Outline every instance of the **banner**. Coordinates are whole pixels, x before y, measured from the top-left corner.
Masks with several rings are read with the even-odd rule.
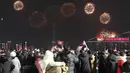
[[[19,44],[16,44],[16,50],[19,51]]]
[[[104,40],[109,41],[129,41],[130,39],[128,38],[107,38]]]
[[[2,43],[2,49],[5,49],[5,43]]]
[[[22,50],[22,43],[20,43],[19,46],[19,51]]]
[[[7,42],[6,45],[6,49],[10,48],[9,47]]]

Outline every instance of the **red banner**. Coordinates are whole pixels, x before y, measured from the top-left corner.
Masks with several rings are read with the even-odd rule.
[[[16,50],[19,51],[19,44],[16,44]]]
[[[107,38],[104,40],[109,41],[129,41],[129,38]]]

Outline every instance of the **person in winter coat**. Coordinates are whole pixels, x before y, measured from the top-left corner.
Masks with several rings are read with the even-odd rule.
[[[64,60],[68,67],[68,69],[67,73],[75,73],[75,63],[79,62],[79,60],[77,56],[76,56],[74,52],[72,52],[70,46],[66,45],[64,45],[64,52],[63,50],[64,54],[64,57],[66,57]]]
[[[121,69],[121,73],[130,73],[130,51],[127,55],[127,61],[122,65]]]
[[[108,50],[108,51],[110,55],[108,56],[106,66],[107,64],[107,68],[106,73],[117,73],[117,66],[118,62],[117,58],[114,54],[114,51],[111,49]]]
[[[80,72],[83,73],[91,73],[90,63],[89,58],[90,60],[90,55],[88,54],[84,48],[84,46],[81,51],[81,54],[79,56],[80,63],[79,61],[80,67]]]
[[[10,54],[11,58],[12,58],[11,62],[13,63],[15,67],[11,73],[20,73],[20,71],[21,65],[19,60],[16,56],[16,54],[13,50]]]
[[[105,52],[101,52],[100,54],[99,52],[99,69],[98,73],[106,73],[106,67],[107,69],[106,64],[107,55],[106,57]]]
[[[90,57],[90,61],[91,73],[97,73],[97,68],[96,70],[98,62],[96,57],[93,53]]]
[[[36,67],[39,73],[42,73],[42,70],[40,66],[39,61],[41,60],[40,56],[37,56],[35,62]]]
[[[14,69],[14,65],[11,63],[10,58],[9,58],[5,55],[0,55],[0,73],[12,73],[10,72]]]
[[[118,64],[117,73],[121,73],[121,68],[124,63],[125,62],[123,57],[124,55],[123,51],[122,53],[121,51],[118,57]]]
[[[54,53],[52,52],[56,51],[60,52],[64,49],[56,45],[54,45],[51,47],[52,48],[46,51],[43,59],[42,60],[41,59],[39,63],[42,70],[42,73],[44,73],[50,71],[52,70],[50,69],[52,69],[59,71],[54,73],[61,73],[61,69],[60,71],[59,67],[65,65],[65,63],[63,62],[55,62],[54,59]],[[56,69],[54,69],[54,68],[55,68]]]
[[[82,53],[80,52],[82,47],[78,46],[76,50],[75,51],[75,55],[78,56],[79,59],[79,55]],[[80,73],[79,64],[79,62],[75,64],[75,70],[76,72],[74,73]]]

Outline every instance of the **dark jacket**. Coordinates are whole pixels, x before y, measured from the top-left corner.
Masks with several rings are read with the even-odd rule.
[[[130,72],[130,63],[126,61],[122,66],[121,69],[121,73],[126,72]]]
[[[67,55],[68,61],[67,65],[68,63],[68,73],[76,73],[74,72],[75,70],[75,63],[79,62],[79,61],[78,57],[74,54],[72,53],[70,53]]]
[[[12,61],[8,60],[2,63],[0,63],[1,68],[3,69],[2,73],[12,73],[10,72],[14,69],[14,65],[10,62]]]
[[[80,66],[79,62],[75,64],[75,73],[80,73],[80,71],[79,64]],[[78,56],[78,59],[80,54],[81,54],[80,51],[75,51],[76,56]]]
[[[106,61],[107,57],[104,55],[100,55],[99,58],[99,73],[106,73],[107,66],[106,65]]]
[[[91,73],[90,63],[89,59],[90,57],[88,53],[86,52],[83,53],[79,55],[80,65],[80,72],[83,73]]]
[[[113,54],[112,54],[108,56],[107,61],[107,73],[117,73],[117,67],[118,61],[115,55]]]

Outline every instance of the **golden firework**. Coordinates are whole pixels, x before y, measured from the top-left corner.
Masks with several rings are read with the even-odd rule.
[[[19,11],[23,9],[24,7],[24,5],[22,1],[18,0],[19,1],[15,1],[13,5],[15,10]]]
[[[100,22],[103,24],[108,24],[110,22],[111,18],[109,14],[109,13],[104,12],[104,13],[100,15]]]
[[[74,15],[76,10],[75,7],[76,6],[72,3],[64,3],[61,8],[61,12],[64,17],[70,17]]]
[[[93,14],[95,10],[95,5],[92,3],[90,2],[86,4],[84,8],[85,13],[88,14]]]

